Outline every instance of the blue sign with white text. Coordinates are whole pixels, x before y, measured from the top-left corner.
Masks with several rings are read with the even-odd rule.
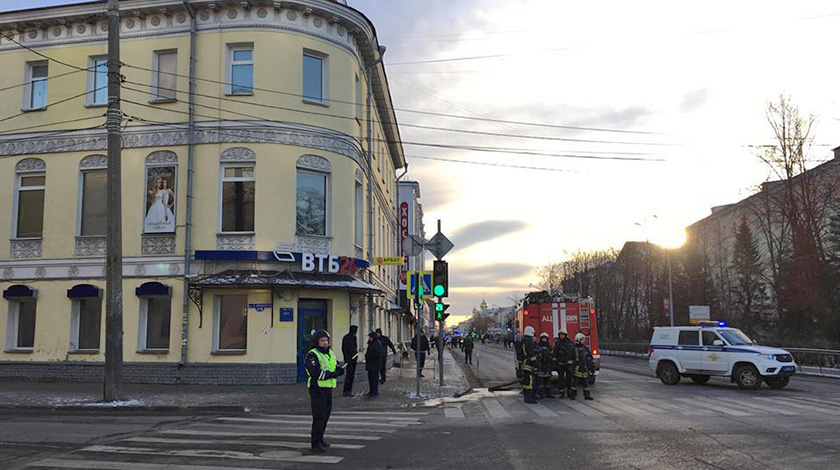
[[[292,322],[294,319],[294,308],[279,308],[279,322]]]

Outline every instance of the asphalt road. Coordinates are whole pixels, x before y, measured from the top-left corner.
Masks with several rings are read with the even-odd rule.
[[[121,415],[112,413],[0,415],[0,468],[67,468],[139,470],[192,470],[289,468],[384,469],[529,469],[533,468],[662,469],[831,469],[840,460],[840,381],[795,378],[787,390],[743,391],[723,380],[714,380],[704,387],[685,381],[676,386],[664,386],[648,372],[644,361],[608,357],[593,390],[594,402],[545,399],[536,406],[525,406],[516,390],[491,394],[483,389],[438,406],[372,410],[364,413],[337,410],[328,428],[328,439],[335,445],[325,457],[306,453],[309,418],[301,413],[194,416]],[[475,385],[505,382],[513,379],[512,352],[478,345],[475,363],[470,369]]]

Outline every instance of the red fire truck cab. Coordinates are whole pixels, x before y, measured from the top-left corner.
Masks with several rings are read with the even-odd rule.
[[[520,303],[516,312],[515,329],[517,342],[523,337],[525,326],[532,326],[535,331],[535,341],[539,341],[541,333],[548,333],[552,348],[560,330],[565,330],[572,342],[579,331],[585,335],[584,343],[588,346],[594,358],[595,370],[595,375],[589,380],[594,383],[595,377],[599,374],[600,364],[600,357],[598,333],[596,319],[596,312],[593,299],[566,295],[551,296],[546,292],[531,292]]]

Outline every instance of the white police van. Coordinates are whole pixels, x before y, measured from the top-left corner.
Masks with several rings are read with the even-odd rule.
[[[663,327],[655,327],[649,348],[649,367],[664,384],[671,385],[677,384],[681,377],[689,377],[695,384],[704,384],[713,376],[730,377],[740,388],[751,389],[758,389],[763,381],[772,388],[782,388],[788,385],[791,377],[796,372],[796,365],[792,356],[789,352],[782,349],[758,345],[738,329],[728,327],[725,321],[700,322],[697,326]]]

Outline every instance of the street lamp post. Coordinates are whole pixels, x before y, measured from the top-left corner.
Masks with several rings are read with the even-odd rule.
[[[670,326],[674,327],[674,308],[673,301],[673,282],[671,260],[671,251],[672,250],[668,249],[667,254],[668,273],[669,295],[669,312]]]

